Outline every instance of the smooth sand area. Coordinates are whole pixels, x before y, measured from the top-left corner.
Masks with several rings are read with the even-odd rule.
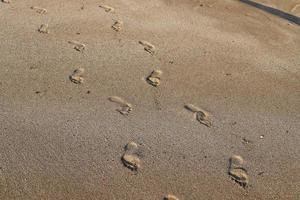
[[[0,200],[14,199],[75,200],[87,199],[116,200],[158,200],[163,199],[178,200],[230,200],[234,199],[257,200],[298,200],[300,196],[300,26],[235,0],[150,0],[146,1],[136,0],[48,0],[11,0],[0,4]],[[299,16],[299,8],[294,8],[299,1],[259,1]]]

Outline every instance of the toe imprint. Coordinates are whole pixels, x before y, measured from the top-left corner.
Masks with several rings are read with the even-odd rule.
[[[83,83],[84,79],[83,76],[82,78],[84,72],[84,68],[79,68],[75,70],[74,71],[69,77],[72,82],[76,84],[80,84]]]
[[[40,33],[47,34],[49,33],[48,26],[48,24],[42,24],[38,30]]]
[[[139,45],[140,44],[145,48],[143,49],[152,55],[155,53],[155,46],[152,44],[146,41],[139,41]]]

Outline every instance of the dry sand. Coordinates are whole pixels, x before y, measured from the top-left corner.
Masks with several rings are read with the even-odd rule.
[[[295,15],[300,17],[300,0],[256,0],[256,2],[263,3],[265,5],[272,6],[270,7],[276,8],[281,10]]]
[[[163,199],[198,200],[217,199],[296,200],[300,198],[300,29],[297,25],[237,1],[155,0],[146,1],[134,0],[61,0],[51,1],[25,0],[10,0],[10,4],[0,2],[0,125],[0,199],[89,199],[144,200]],[[300,1],[260,1],[289,11]],[[159,77],[151,77],[160,83],[152,85],[146,80],[154,69],[162,72]],[[212,126],[206,126],[200,121],[209,120]],[[128,153],[128,142],[135,150]],[[238,158],[236,164],[229,163],[230,159]],[[193,105],[190,111],[184,108],[188,104]],[[84,69],[84,73],[75,73],[77,69]],[[110,97],[117,101],[111,103]]]

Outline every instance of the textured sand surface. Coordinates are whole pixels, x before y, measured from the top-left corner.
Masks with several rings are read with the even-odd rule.
[[[282,10],[300,17],[300,0],[256,0],[256,2],[262,3],[269,6]]]
[[[145,200],[162,199],[168,195],[182,200],[233,199],[276,199],[297,200],[300,196],[300,27],[285,20],[236,1],[164,0],[113,0],[107,1],[85,0],[61,0],[51,1],[25,0],[12,0],[8,3],[0,3],[0,199],[88,199]],[[284,9],[290,9],[300,1],[292,0],[285,4],[275,1],[260,1]],[[241,159],[232,167],[229,162],[233,155]],[[239,185],[241,172],[246,180],[246,187]],[[209,120],[211,127],[204,125],[198,120]],[[149,75],[154,81],[160,81],[158,85],[149,83]],[[160,74],[153,74],[153,70],[160,70]],[[186,104],[193,105],[190,109],[185,109]],[[228,174],[229,169],[240,170]],[[122,22],[114,27],[116,21]]]

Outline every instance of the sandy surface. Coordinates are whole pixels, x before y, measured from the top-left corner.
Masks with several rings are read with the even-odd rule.
[[[270,7],[276,8],[281,10],[292,14],[300,17],[300,0],[256,0],[256,2],[263,3],[265,5],[272,6]]]
[[[0,151],[0,199],[87,199],[146,200],[161,199],[168,194],[173,194],[181,200],[234,199],[276,199],[296,200],[300,198],[300,52],[300,27],[287,21],[236,1],[125,0],[97,1],[61,0],[51,1],[25,0],[12,0],[9,4],[0,2]],[[248,187],[244,188],[232,180],[228,174],[229,158],[233,155],[243,156],[249,179]],[[138,145],[138,151],[135,155],[141,162],[137,171],[131,171],[121,161],[125,145],[132,140]],[[211,118],[212,126],[208,127],[198,122],[193,113],[183,107],[189,102],[207,112]],[[132,111],[126,116],[117,111],[122,104],[108,101],[109,96],[118,96],[130,104]],[[160,85],[155,87],[144,80],[155,69],[161,70]],[[78,68],[86,70],[75,80],[84,80],[80,85],[72,82],[69,76]],[[139,41],[146,41],[154,45],[153,52],[145,50]],[[282,1],[267,1],[289,10],[297,1],[285,4],[275,4]],[[114,8],[114,12],[107,12],[98,5],[108,5]],[[118,31],[111,29],[115,19],[121,22]],[[86,48],[73,49],[77,45],[69,41],[77,41]],[[32,5],[46,9],[46,13],[38,9],[31,9]],[[40,29],[42,24],[47,25],[44,29]]]

